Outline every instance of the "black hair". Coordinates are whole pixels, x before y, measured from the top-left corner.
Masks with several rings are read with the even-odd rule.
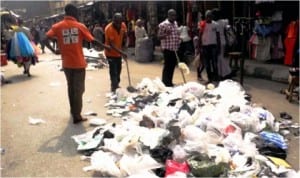
[[[213,17],[214,15],[214,20],[219,20],[221,17],[221,10],[218,8],[214,8],[212,11]]]
[[[78,10],[76,6],[72,4],[67,4],[65,7],[65,14],[69,16],[72,16],[77,18],[78,12]]]

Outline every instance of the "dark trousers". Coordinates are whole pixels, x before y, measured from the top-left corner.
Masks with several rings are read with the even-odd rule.
[[[45,53],[45,45],[44,41],[40,41],[41,49],[42,49],[42,53]]]
[[[202,62],[204,60],[200,59],[201,61],[201,63],[197,68],[197,75],[198,79],[202,79],[202,75],[201,75],[205,67],[205,64],[203,63]]]
[[[207,73],[208,79],[210,81],[217,80],[218,78],[217,55],[217,45],[207,45],[202,47],[203,51],[204,63]]]
[[[166,48],[163,52],[164,58],[164,65],[162,73],[162,82],[167,86],[173,86],[173,81],[172,83],[174,71],[177,64],[177,59],[174,51],[166,50]]]
[[[64,72],[66,77],[68,88],[68,93],[69,101],[71,112],[72,115],[74,120],[79,119],[81,118],[82,104],[83,103],[82,100],[83,94],[85,90],[85,76],[86,72],[84,68],[82,69],[74,69],[64,68]]]
[[[109,65],[109,69],[111,84],[111,91],[114,92],[118,87],[119,89],[120,77],[122,66],[122,58],[120,57],[107,57],[107,58]]]

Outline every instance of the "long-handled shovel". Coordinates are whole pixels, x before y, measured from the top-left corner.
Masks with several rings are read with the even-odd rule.
[[[126,60],[125,60],[127,71],[129,86],[127,88],[128,91],[132,93],[132,92],[136,92],[138,90],[134,88],[131,83],[131,79],[128,65],[128,61]]]
[[[180,68],[179,67],[183,80],[185,84],[186,82],[186,80],[182,69]],[[180,60],[176,51],[175,52],[175,53],[178,65],[180,62]]]

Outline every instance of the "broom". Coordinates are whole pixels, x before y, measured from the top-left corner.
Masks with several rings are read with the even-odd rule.
[[[179,67],[183,80],[185,84],[186,82],[186,81],[183,71],[183,69],[179,66]],[[180,60],[178,56],[177,51],[175,51],[176,58],[178,63],[178,66],[180,64]],[[187,67],[186,67],[187,69],[189,68]]]
[[[131,79],[130,75],[129,68],[127,60],[125,60],[127,71],[129,86],[127,88],[128,91],[132,93],[132,92],[136,92],[138,90],[134,88],[131,83]]]

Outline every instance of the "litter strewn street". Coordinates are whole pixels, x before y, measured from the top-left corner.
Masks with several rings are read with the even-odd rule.
[[[94,171],[84,171],[83,168],[89,166],[91,162],[82,160],[83,154],[77,151],[77,145],[72,136],[83,134],[96,128],[87,122],[75,125],[70,117],[66,80],[64,74],[61,70],[61,65],[60,56],[52,54],[48,50],[46,53],[39,56],[39,63],[31,67],[31,77],[22,74],[23,70],[10,62],[8,65],[1,68],[6,79],[12,82],[1,86],[1,177],[94,177],[102,175]],[[247,93],[251,95],[251,101],[257,105],[265,108],[271,112],[276,120],[280,118],[280,113],[285,112],[293,118],[286,119],[295,123],[299,123],[299,104],[295,102],[289,103],[280,92],[280,90],[286,88],[287,84],[255,78],[245,77],[244,82],[244,88]],[[86,113],[90,119],[95,117],[103,119],[108,123],[120,123],[121,119],[107,115],[107,109],[105,106],[108,100],[106,96],[110,89],[110,84],[108,68],[104,66],[103,68],[88,67],[86,74],[85,89],[83,107],[83,114]],[[128,60],[132,85],[135,86],[145,78],[153,80],[157,77],[161,79],[162,65],[160,61],[156,61],[149,63],[139,63],[134,60],[134,56],[130,55]],[[287,161],[297,172],[300,168],[299,163],[299,127],[289,131],[287,136],[288,142]],[[128,80],[125,63],[124,62],[121,77],[121,87],[125,89],[129,85]],[[174,82],[177,86],[183,84],[183,80],[180,72],[176,67],[174,77]],[[197,82],[197,74],[192,68],[190,74],[184,76],[188,82]]]

